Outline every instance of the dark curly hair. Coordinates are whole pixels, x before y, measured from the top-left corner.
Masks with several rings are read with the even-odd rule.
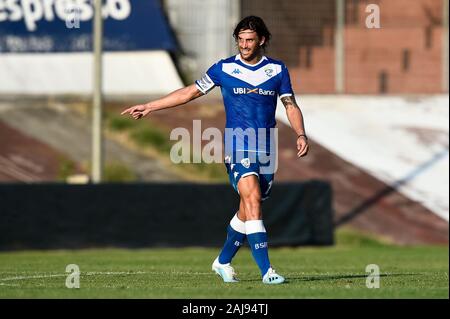
[[[271,37],[271,34],[266,26],[264,22],[260,17],[254,16],[247,16],[238,23],[233,33],[233,36],[237,42],[238,40],[238,35],[240,31],[249,29],[250,30],[255,31],[258,35],[259,38],[265,37],[265,41],[262,47],[265,51],[266,45],[269,45],[268,44]]]

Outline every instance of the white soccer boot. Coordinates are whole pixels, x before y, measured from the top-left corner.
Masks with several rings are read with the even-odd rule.
[[[225,264],[220,264],[218,258],[218,256],[214,261],[212,265],[212,270],[216,273],[222,278],[224,282],[229,283],[239,282],[238,281],[237,277],[236,279],[236,274],[233,267],[229,263]]]
[[[286,279],[282,276],[276,273],[276,272],[271,266],[263,277],[262,282],[265,284],[280,284],[284,282],[285,280]]]

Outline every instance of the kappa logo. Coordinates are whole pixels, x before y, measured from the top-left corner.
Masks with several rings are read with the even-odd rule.
[[[241,164],[246,168],[249,168],[250,166],[250,160],[249,158],[245,158],[241,160]]]
[[[239,172],[234,172],[234,179],[236,179],[239,174]]]
[[[232,73],[233,74],[240,74],[244,73],[241,71],[237,68],[233,70]]]

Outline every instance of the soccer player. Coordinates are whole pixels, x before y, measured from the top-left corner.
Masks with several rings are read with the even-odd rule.
[[[286,280],[273,269],[269,260],[266,230],[262,218],[261,202],[269,197],[276,167],[276,130],[275,112],[278,96],[285,107],[290,124],[297,136],[296,145],[298,158],[306,155],[309,147],[304,125],[302,113],[296,102],[287,67],[281,62],[270,58],[264,55],[265,49],[271,37],[270,33],[262,19],[255,16],[249,16],[239,22],[233,33],[239,51],[237,55],[219,61],[208,69],[204,76],[191,85],[173,92],[160,99],[125,109],[121,114],[129,114],[136,120],[158,110],[182,105],[207,93],[217,86],[221,88],[226,113],[225,146],[224,162],[232,185],[240,197],[239,209],[230,222],[227,229],[227,237],[219,255],[212,264],[212,270],[221,276],[224,282],[238,282],[235,272],[230,262],[247,238],[254,258],[260,270],[263,284],[280,284]]]

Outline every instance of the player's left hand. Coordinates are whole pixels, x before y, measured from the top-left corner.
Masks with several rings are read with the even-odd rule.
[[[301,136],[297,138],[297,147],[298,151],[297,156],[300,157],[306,156],[308,152],[309,148],[308,141],[306,137],[305,136]]]

